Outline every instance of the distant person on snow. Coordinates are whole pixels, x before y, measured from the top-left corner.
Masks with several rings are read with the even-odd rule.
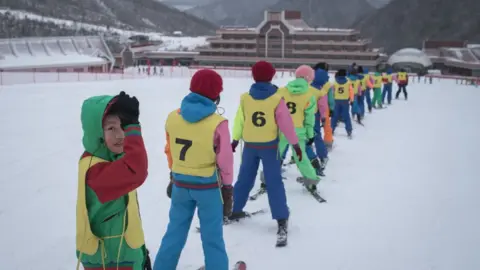
[[[344,122],[348,137],[351,138],[352,136],[352,126],[350,114],[350,105],[353,101],[353,91],[352,84],[347,78],[347,73],[345,69],[339,69],[335,75],[334,91],[335,105],[334,111],[332,119],[332,129],[334,133],[339,120],[341,118]]]
[[[372,101],[372,107],[378,109],[379,109],[383,108],[382,99],[382,74],[378,71],[374,73],[373,78],[373,93],[374,95]]]
[[[409,78],[407,73],[404,68],[399,71],[396,78],[396,80],[398,87],[399,87],[397,92],[395,98],[398,99],[401,91],[403,92],[405,100],[409,99],[408,98],[408,95],[406,87],[408,86]]]
[[[172,111],[169,115],[165,124],[167,142],[165,150],[171,171],[171,180],[167,189],[167,194],[171,199],[171,205],[169,215],[169,223],[154,264],[154,270],[172,270],[177,268],[181,253],[186,242],[193,217],[197,208],[201,229],[200,230],[206,269],[229,270],[229,264],[223,236],[223,220],[231,214],[232,202],[233,156],[227,119],[216,113],[221,93],[223,89],[223,82],[221,76],[213,70],[204,69],[196,72],[191,79],[190,92],[182,101],[180,109]]]
[[[392,74],[392,68],[388,68],[386,72],[382,77],[383,81],[382,101],[383,104],[385,104],[385,98],[387,98],[388,105],[389,104],[391,104],[392,98]]]
[[[360,108],[358,102],[358,95],[360,95],[362,90],[361,86],[361,82],[362,81],[358,80],[357,71],[356,69],[352,69],[348,77],[351,82],[353,91],[353,99],[351,105],[351,110],[352,118],[357,120],[357,123],[362,124],[362,121],[360,113]]]
[[[311,146],[315,139],[315,114],[317,110],[317,101],[309,86],[314,77],[314,70],[308,66],[304,65],[298,68],[295,72],[296,79],[288,83],[287,86],[279,89],[278,93],[282,95],[290,112],[303,156],[306,155],[305,149],[307,145]],[[302,176],[299,182],[303,183],[308,190],[315,190],[320,179],[315,169],[309,159],[305,158],[301,159],[294,155],[295,162]],[[288,147],[288,141],[283,133],[280,134],[279,150],[284,160]],[[319,160],[315,158],[318,168],[320,170]]]
[[[366,84],[365,99],[369,113],[373,112],[372,111],[372,100],[371,91],[373,88],[373,77],[369,72],[368,68],[364,67],[366,68],[363,68],[363,71]]]
[[[277,236],[286,238],[289,213],[284,185],[282,180],[280,159],[278,155],[278,146],[279,142],[278,131],[282,132],[293,147],[300,161],[302,158],[302,153],[289,111],[282,96],[278,94],[275,86],[271,83],[276,71],[270,63],[261,60],[252,67],[252,75],[255,82],[251,87],[249,92],[242,95],[240,99],[240,104],[236,114],[233,132],[232,148],[234,152],[241,138],[246,144],[243,150],[241,164],[237,181],[234,186],[234,197],[233,210],[230,219],[234,220],[246,217],[250,215],[243,211],[248,199],[249,194],[254,185],[260,161],[262,160],[269,203],[273,219],[277,220],[278,224]]]
[[[83,103],[81,111],[81,120],[83,131],[83,144],[85,151],[79,161],[79,176],[78,180],[76,244],[78,261],[77,270],[81,262],[85,270],[92,270],[103,269],[107,270],[122,269],[139,270],[152,269],[145,243],[136,190],[145,182],[148,172],[148,164],[146,152],[139,122],[139,103],[137,99],[122,92],[116,96],[96,96],[86,99]]]
[[[370,98],[369,88],[370,90],[373,86],[373,85],[369,78],[365,74],[364,70],[362,66],[359,66],[357,70],[358,70],[358,72],[357,76],[360,81],[361,86],[361,90],[357,96],[357,100],[359,108],[361,119],[363,120],[365,113],[365,100],[367,95],[367,93]],[[369,104],[368,102],[368,105],[371,111],[371,99]]]

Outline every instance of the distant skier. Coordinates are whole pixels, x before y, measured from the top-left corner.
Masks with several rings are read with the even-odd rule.
[[[318,89],[322,91],[326,89],[328,90],[327,96],[323,96],[319,99],[319,103],[317,103],[319,115],[324,131],[324,135],[323,140],[327,150],[331,150],[333,145],[333,137],[331,123],[331,119],[335,105],[334,94],[334,90],[329,80],[329,67],[327,63],[319,62],[314,67],[315,72],[315,77],[314,82],[312,82],[311,86]],[[316,123],[316,130],[321,127],[320,123]],[[326,163],[322,165],[323,167]]]
[[[373,77],[369,72],[368,68],[364,67],[363,70],[365,80],[366,84],[366,91],[364,92],[365,96],[365,100],[367,104],[367,107],[370,114],[372,111],[372,100],[371,91],[373,88]]]
[[[227,119],[216,113],[217,107],[223,87],[222,77],[213,70],[204,69],[196,72],[193,76],[190,83],[190,93],[183,99],[179,110],[175,110],[170,113],[166,121],[166,132],[167,144],[165,149],[171,170],[171,195],[168,188],[166,193],[171,196],[171,203],[169,215],[170,220],[155,260],[154,270],[168,270],[177,269],[177,265],[188,236],[193,216],[197,208],[201,229],[200,230],[206,269],[229,270],[229,265],[223,235],[223,219],[231,214],[232,202],[233,158]]]
[[[353,137],[352,136],[352,125],[350,115],[350,105],[353,101],[353,90],[351,82],[346,78],[347,73],[345,69],[339,69],[335,75],[334,92],[335,103],[335,107],[332,119],[332,129],[334,133],[340,117],[345,123],[345,127],[349,138]]]
[[[382,99],[382,74],[378,71],[374,73],[373,78],[374,82],[373,85],[374,97],[373,95],[372,106],[374,108],[379,109],[383,108]]]
[[[409,77],[405,69],[401,69],[400,72],[398,72],[396,79],[396,80],[398,87],[399,87],[397,92],[395,98],[398,99],[401,91],[403,92],[405,100],[409,99],[408,98],[408,95],[406,87],[408,86]]]
[[[358,80],[357,74],[357,70],[353,69],[350,73],[348,77],[352,85],[353,93],[353,99],[351,105],[351,110],[352,118],[354,119],[356,118],[357,123],[362,124],[360,109],[358,102],[358,97],[361,93],[361,82],[362,81]]]
[[[384,105],[385,103],[385,98],[387,98],[388,105],[389,104],[391,104],[392,98],[392,68],[388,68],[385,74],[384,73],[382,77],[383,83],[382,102]]]
[[[363,66],[359,66],[357,70],[358,70],[358,72],[357,76],[361,83],[361,90],[358,95],[357,98],[361,119],[363,120],[365,113],[365,100],[368,92],[369,95],[369,90],[367,89],[371,89],[373,86],[371,82],[367,77],[364,72]],[[370,105],[371,107],[371,102]]]
[[[282,132],[293,147],[300,161],[302,158],[302,153],[289,111],[284,100],[271,81],[275,74],[275,69],[269,62],[261,61],[252,66],[252,74],[255,82],[251,87],[249,92],[242,95],[240,99],[240,104],[236,114],[233,132],[232,148],[234,152],[241,138],[245,142],[237,181],[234,186],[234,197],[233,210],[230,219],[234,220],[243,218],[250,215],[243,210],[247,202],[249,194],[254,185],[260,161],[262,161],[269,204],[273,219],[277,220],[278,226],[277,237],[286,238],[289,214],[284,185],[282,180],[280,159],[278,155],[278,130]]]

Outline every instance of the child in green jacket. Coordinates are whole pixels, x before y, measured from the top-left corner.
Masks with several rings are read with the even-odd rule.
[[[308,79],[299,77],[288,83],[286,87],[278,89],[278,91],[284,98],[291,115],[299,141],[302,153],[302,156],[306,156],[305,149],[307,142],[314,139],[315,114],[317,109],[317,103],[315,98],[310,90]],[[320,179],[316,172],[316,171],[308,159],[299,160],[295,154],[294,158],[298,168],[302,176],[297,181],[304,183],[307,188],[312,190],[316,190],[316,186]],[[279,150],[283,154],[288,146],[288,142],[283,134],[280,135]]]

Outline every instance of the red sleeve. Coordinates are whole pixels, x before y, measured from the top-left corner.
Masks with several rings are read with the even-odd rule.
[[[98,163],[90,168],[87,173],[86,183],[97,195],[101,203],[105,203],[119,198],[136,189],[144,183],[148,174],[148,162],[147,155],[142,136],[140,126],[136,125],[132,125],[125,128],[124,152],[124,156],[118,160],[111,162]]]

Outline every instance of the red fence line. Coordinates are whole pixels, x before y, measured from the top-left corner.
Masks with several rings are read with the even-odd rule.
[[[69,72],[18,72],[0,71],[0,85],[10,85],[36,83],[75,82],[84,82],[103,81],[132,79],[165,78],[190,78],[198,69],[209,68],[215,69],[218,73],[224,77],[242,78],[251,78],[250,68],[246,67],[224,67],[202,66],[178,67],[172,67],[166,66],[161,68],[157,68],[157,73],[154,73],[152,69],[143,73],[143,68],[131,68],[121,72],[107,73]],[[480,85],[480,78],[474,77],[459,76],[435,74],[428,74],[419,78],[416,74],[410,74],[411,82],[420,82],[423,77],[424,83],[432,83],[434,78],[440,79],[454,79],[459,83]],[[293,76],[295,70],[291,69],[277,69],[276,79],[280,78]]]

